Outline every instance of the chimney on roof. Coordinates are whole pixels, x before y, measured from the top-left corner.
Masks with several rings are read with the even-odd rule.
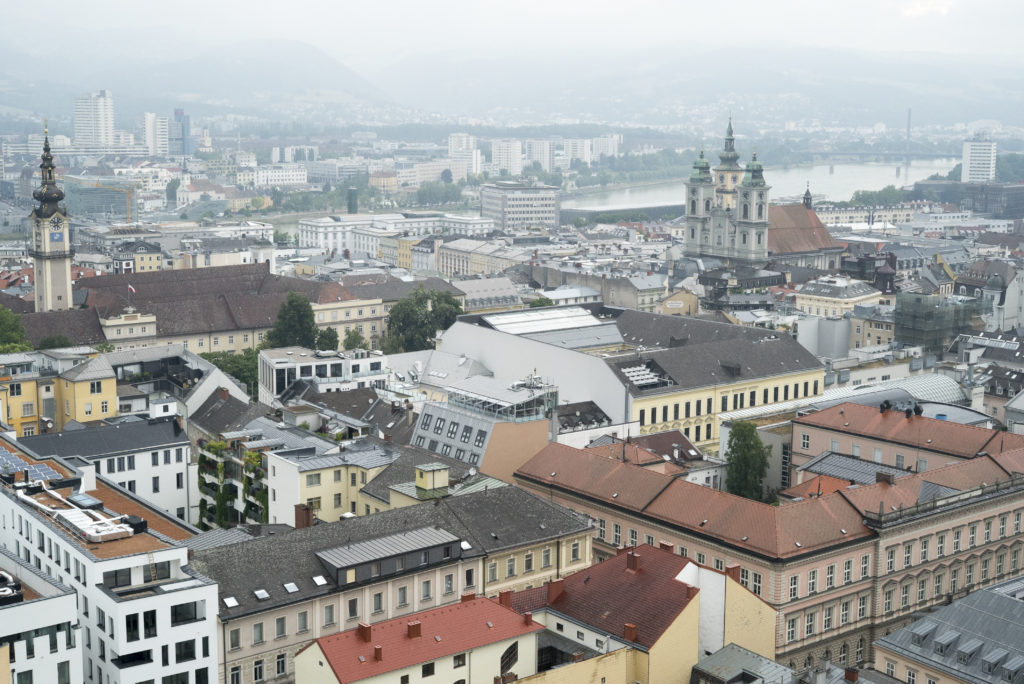
[[[889,485],[894,485],[894,478],[893,473],[880,471],[876,471],[876,483],[885,483]]]
[[[731,564],[726,566],[725,570],[725,574],[737,582],[740,582],[740,565],[736,564]]]
[[[374,659],[379,662],[383,660],[383,649],[382,645],[374,645]]]
[[[499,604],[507,608],[511,608],[511,602],[512,590],[504,590],[499,593]]]
[[[475,592],[468,592],[461,595],[460,602],[468,602],[476,599],[477,596]]]
[[[413,621],[408,623],[407,624],[407,635],[409,639],[415,638],[419,638],[421,635],[421,621]]]
[[[659,549],[667,551],[670,553],[674,553],[675,545],[663,540],[659,542]]]
[[[640,568],[640,555],[632,551],[631,551],[626,554],[627,571],[638,572]]]
[[[392,435],[388,434],[384,434],[384,439],[385,443],[392,443],[393,439]]]
[[[856,668],[852,667],[848,667],[844,669],[844,678],[846,682],[856,683],[859,679],[859,672]]]
[[[227,400],[230,395],[228,388],[224,387],[218,387],[218,395],[220,400]]]
[[[582,651],[576,651],[571,656],[571,662],[576,663],[584,661],[585,653]]]
[[[564,592],[564,579],[560,578],[552,580],[547,583],[547,604],[550,605],[554,603]]]
[[[369,643],[372,639],[372,627],[369,623],[360,622],[358,625],[358,632],[360,637],[364,643]]]
[[[300,529],[310,527],[312,527],[314,522],[314,512],[311,506],[305,503],[301,503],[294,506],[295,512],[295,529]]]
[[[525,625],[533,625],[532,612],[529,612],[529,611],[524,613],[524,621]]]
[[[637,626],[632,623],[625,623],[623,630],[623,637],[626,641],[635,643],[637,638]]]

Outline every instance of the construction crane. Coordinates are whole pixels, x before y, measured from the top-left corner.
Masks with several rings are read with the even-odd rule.
[[[133,213],[131,209],[132,197],[134,188],[130,187],[127,188],[118,186],[105,185],[97,181],[68,176],[62,178],[63,182],[70,182],[87,187],[110,190],[125,194],[126,221],[131,223]]]

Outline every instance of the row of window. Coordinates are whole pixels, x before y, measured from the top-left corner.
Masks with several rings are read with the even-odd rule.
[[[441,435],[445,429],[446,420],[442,417],[437,417],[435,422],[430,413],[424,413],[421,422],[420,428],[423,430],[429,430],[433,420],[433,430],[435,434]],[[469,443],[473,433],[473,427],[470,425],[465,425],[462,429],[461,437],[459,438],[461,443]],[[487,434],[486,430],[477,430],[473,445],[478,448],[483,446],[486,440]],[[459,430],[460,424],[454,420],[448,423],[447,437],[454,440]]]
[[[998,517],[998,527],[993,526],[997,519],[983,520],[982,543],[989,543],[997,539],[1006,539],[1009,520],[1009,514],[1003,514]],[[947,536],[951,534],[951,553],[959,553],[963,547],[963,528],[937,534],[935,538],[935,557],[940,558],[946,555]],[[903,544],[902,551],[902,568],[908,568],[914,564],[915,553],[915,543],[911,541]],[[917,544],[919,561],[923,563],[930,559],[930,537],[920,538]],[[974,523],[967,526],[967,549],[978,546],[979,523]],[[886,549],[886,572],[893,572],[896,568],[898,545]],[[1016,510],[1013,514],[1013,535],[1020,534],[1022,529],[1022,512]]]
[[[702,416],[702,410],[709,415],[713,413],[712,397],[700,400],[674,403],[651,408],[649,414],[647,409],[640,409],[638,418],[641,426],[649,422],[655,424],[678,420],[691,417],[691,406],[693,416]],[[735,410],[757,406],[758,390],[751,390],[747,392],[720,395],[720,411],[725,412],[730,410]],[[766,388],[762,389],[762,404],[780,401],[780,387]],[[802,382],[803,396],[817,395],[819,390],[819,380]],[[790,397],[790,385],[784,385],[781,389],[781,401],[788,401]],[[800,398],[801,383],[793,383],[792,388],[792,399]]]

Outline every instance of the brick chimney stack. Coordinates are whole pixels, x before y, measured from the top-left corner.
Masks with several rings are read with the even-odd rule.
[[[358,632],[360,637],[364,643],[369,643],[372,639],[372,626],[367,623],[360,622],[358,625]]]
[[[375,645],[374,650],[374,657],[376,661],[383,661],[383,652],[382,654],[383,649],[382,645]]]
[[[550,605],[554,603],[564,592],[564,579],[559,578],[548,582],[547,587],[547,604]]]
[[[499,592],[499,604],[507,608],[511,608],[511,597],[512,593],[511,590],[506,590]]]
[[[625,623],[623,631],[623,637],[626,641],[635,643],[637,638],[637,626],[632,623]]]
[[[640,555],[632,551],[631,551],[626,554],[627,570],[634,573],[638,572],[640,568]]]
[[[419,638],[421,635],[421,621],[414,621],[407,623],[407,635],[409,639],[415,638]]]

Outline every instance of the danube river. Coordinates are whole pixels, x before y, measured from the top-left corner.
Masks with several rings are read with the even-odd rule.
[[[766,168],[764,172],[765,180],[771,187],[771,198],[802,196],[809,182],[811,191],[816,197],[823,196],[832,201],[848,201],[856,190],[879,190],[888,185],[905,186],[926,178],[936,173],[946,174],[961,160],[952,158],[944,159],[914,160],[906,173],[902,165],[894,163],[874,163],[824,164],[783,168]],[[561,207],[565,209],[611,210],[641,207],[682,204],[685,190],[684,180],[672,181],[635,187],[622,187],[583,194],[561,200]]]

